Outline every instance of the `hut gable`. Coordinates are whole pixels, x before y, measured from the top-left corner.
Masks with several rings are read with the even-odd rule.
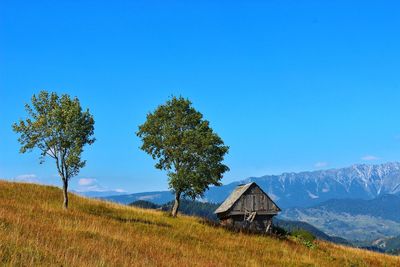
[[[215,212],[219,217],[223,217],[231,215],[237,215],[244,214],[247,212],[257,212],[257,214],[266,214],[275,215],[281,210],[273,201],[256,183],[252,182],[247,184],[238,186],[231,194],[221,205]]]
[[[241,185],[235,188],[235,189],[229,196],[217,209],[214,213],[216,214],[221,213],[227,212],[239,199],[243,194],[251,185],[251,183],[243,185]]]

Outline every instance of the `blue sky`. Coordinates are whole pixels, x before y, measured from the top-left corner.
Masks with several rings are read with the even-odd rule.
[[[222,179],[224,183],[255,176],[285,172],[340,167],[358,163],[377,163],[400,160],[400,5],[393,1],[272,1],[10,1],[0,0],[0,178],[58,184],[54,162],[39,165],[38,153],[19,154],[18,136],[11,131],[11,124],[25,116],[24,105],[32,95],[43,89],[79,97],[84,107],[88,107],[94,116],[97,142],[83,152],[88,165],[72,181],[72,189],[121,189],[132,192],[167,189],[166,174],[155,169],[153,160],[139,149],[140,141],[134,134],[139,124],[144,122],[146,114],[174,94],[188,97],[230,147],[230,153],[225,160],[232,170]]]

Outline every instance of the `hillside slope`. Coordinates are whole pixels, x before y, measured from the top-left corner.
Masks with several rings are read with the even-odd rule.
[[[0,180],[0,265],[17,265],[30,266],[34,265],[97,266],[222,266],[242,265],[297,266],[400,266],[400,258],[331,244],[319,241],[316,248],[312,249],[294,241],[276,239],[268,237],[233,233],[223,229],[209,226],[200,222],[199,218],[182,216],[176,219],[172,218],[158,211],[146,210],[88,199],[71,195],[71,209],[66,211],[61,208],[62,196],[60,189],[54,187],[4,182]]]
[[[295,231],[301,229],[305,230],[315,236],[316,239],[328,241],[339,244],[343,244],[350,245],[348,241],[342,238],[328,235],[321,231],[315,227],[305,222],[297,221],[282,220],[275,217],[273,221],[273,224],[280,227],[289,232]],[[208,219],[209,220],[217,222],[218,220],[216,215],[214,212],[219,206],[219,204],[215,204],[204,202],[195,201],[187,200],[182,200],[180,206],[180,213],[192,216],[195,216]],[[170,211],[174,202],[170,202],[161,206],[151,202],[142,200],[141,200],[128,204],[132,206],[149,209],[160,209],[166,211]]]

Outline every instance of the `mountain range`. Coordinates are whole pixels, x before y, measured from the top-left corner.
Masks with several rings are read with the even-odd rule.
[[[268,175],[260,177],[251,177],[247,179],[218,187],[212,187],[205,193],[203,201],[214,203],[221,203],[231,192],[237,185],[250,182],[255,182],[267,193],[268,193],[281,208],[306,207],[310,207],[331,199],[373,199],[386,194],[400,194],[400,162],[394,162],[377,165],[358,164],[345,168],[313,171],[296,173],[284,173],[280,175]],[[148,192],[114,196],[108,196],[104,199],[126,204],[139,200],[146,200],[159,204],[163,204],[172,200],[173,196],[170,191],[159,191],[157,192]]]

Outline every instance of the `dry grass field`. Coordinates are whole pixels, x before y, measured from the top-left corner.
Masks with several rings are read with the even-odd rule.
[[[194,217],[180,216],[174,219],[161,212],[146,210],[88,199],[71,195],[70,209],[66,211],[62,209],[62,194],[60,189],[53,187],[0,181],[0,265],[21,266],[331,266],[400,266],[400,258],[332,244],[324,242],[317,242],[316,247],[311,249],[298,242],[291,240],[281,240],[269,237],[234,233],[202,223],[200,219]]]

